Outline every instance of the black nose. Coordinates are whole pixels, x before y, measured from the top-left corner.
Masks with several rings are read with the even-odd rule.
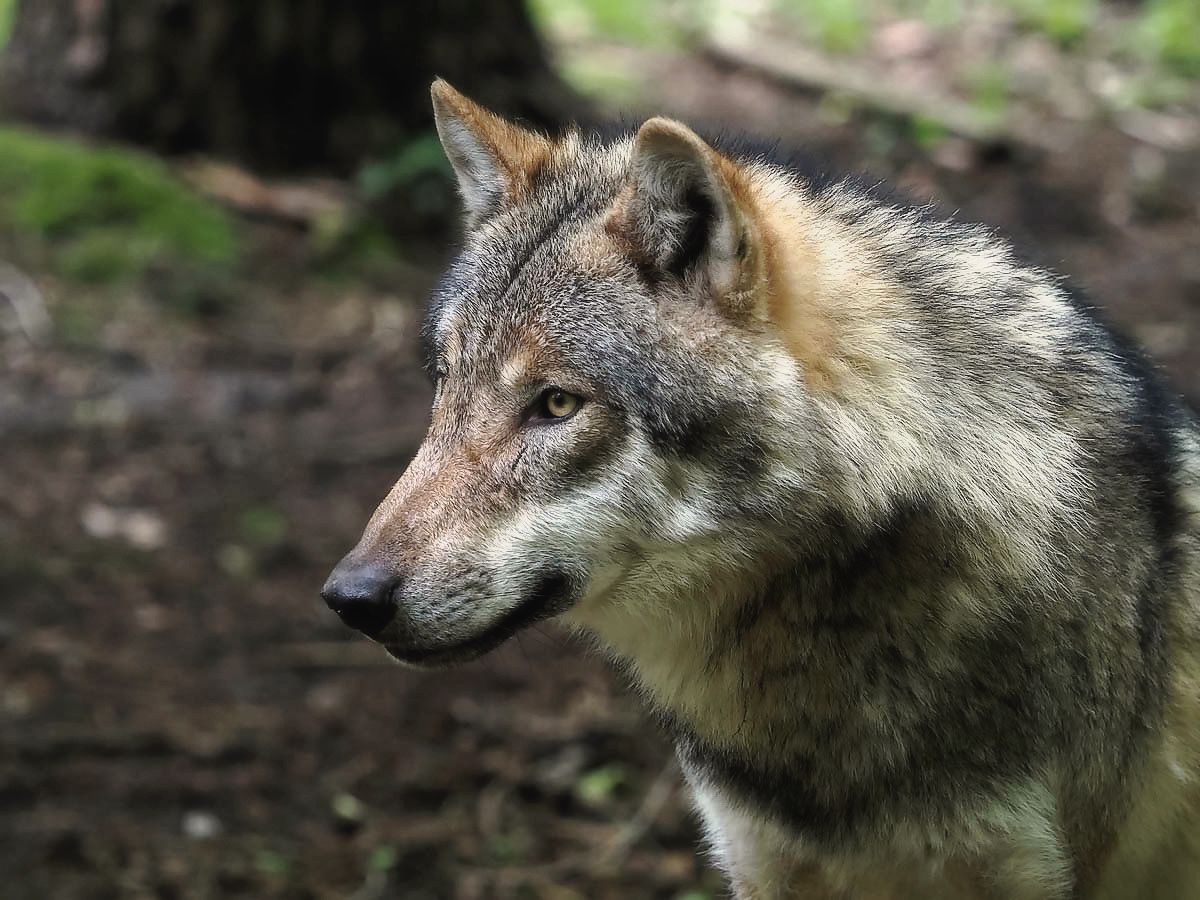
[[[348,625],[374,638],[395,617],[396,607],[393,596],[398,579],[389,571],[378,564],[353,561],[348,557],[337,566],[323,587],[321,594],[326,603]]]

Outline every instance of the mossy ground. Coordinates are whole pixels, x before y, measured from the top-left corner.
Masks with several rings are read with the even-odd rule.
[[[103,284],[138,278],[155,268],[228,269],[236,263],[238,244],[236,223],[220,208],[197,195],[173,176],[165,164],[152,157],[119,147],[94,145],[11,126],[0,127],[0,231],[9,235],[12,245],[48,263],[58,275],[84,283]]]

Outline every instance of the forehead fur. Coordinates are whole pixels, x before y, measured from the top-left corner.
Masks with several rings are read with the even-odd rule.
[[[601,220],[623,184],[630,153],[630,139],[607,144],[573,134],[559,142],[521,198],[478,223],[465,236],[463,247],[439,284],[428,308],[425,333],[434,350],[440,350],[452,330],[477,332],[481,327],[530,314],[536,305],[533,289],[554,287],[560,297],[567,286],[553,282],[570,281],[588,269],[612,267],[615,249],[603,246]]]

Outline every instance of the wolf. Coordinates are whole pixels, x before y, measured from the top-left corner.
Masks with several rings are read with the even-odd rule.
[[[1025,262],[994,232],[903,205],[852,180],[806,175],[658,116],[612,140],[571,131],[551,138],[495,116],[439,80],[431,87],[436,126],[465,205],[464,243],[431,299],[424,334],[435,391],[428,437],[322,591],[333,610],[407,664],[441,667],[480,656],[531,623],[552,618],[595,642],[628,674],[674,742],[714,854],[739,898],[1032,898],[1039,900],[1200,898],[1200,427],[1195,416],[1062,279]]]

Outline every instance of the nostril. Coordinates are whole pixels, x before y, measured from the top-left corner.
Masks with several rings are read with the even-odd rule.
[[[374,638],[393,620],[396,611],[393,605],[379,605],[349,606],[338,610],[338,615],[345,624],[361,632],[366,636]]]
[[[326,603],[348,625],[373,638],[394,618],[396,608],[393,593],[398,580],[389,570],[377,564],[360,564],[343,560],[333,572],[322,589],[321,594]]]

